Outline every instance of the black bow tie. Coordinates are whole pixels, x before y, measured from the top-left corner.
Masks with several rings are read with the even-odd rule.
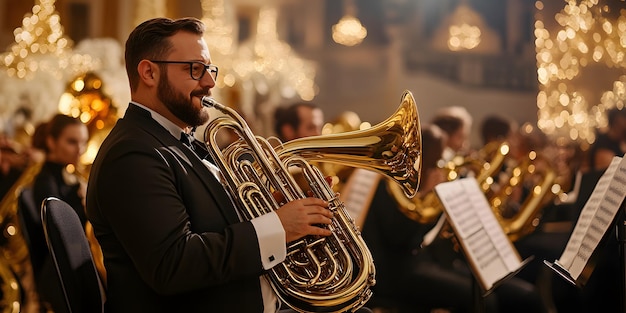
[[[194,139],[191,135],[184,132],[181,132],[181,134],[180,141],[188,147],[193,150],[194,150],[193,144],[192,143]]]
[[[206,159],[212,162],[212,158],[211,158],[207,149],[201,142],[201,141],[196,140],[194,136],[190,134],[184,133],[186,132],[181,132],[181,134],[180,141],[188,147],[201,159]]]

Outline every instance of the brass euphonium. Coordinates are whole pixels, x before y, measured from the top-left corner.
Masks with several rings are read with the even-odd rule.
[[[308,161],[332,162],[349,166],[371,169],[395,180],[402,185],[408,195],[414,194],[418,185],[421,163],[421,137],[416,105],[410,92],[405,92],[399,109],[394,115],[383,122],[367,130],[297,139],[274,148],[264,138],[253,135],[246,123],[235,111],[216,102],[207,96],[202,99],[203,105],[221,110],[226,115],[214,119],[205,130],[205,143],[214,160],[223,173],[226,187],[236,201],[241,216],[248,220],[280,208],[272,193],[280,192],[288,202],[307,196],[290,173],[289,168],[296,167],[301,169],[314,195],[328,201],[334,216],[329,227],[333,234],[329,237],[307,236],[295,242],[288,243],[286,260],[269,271],[267,275],[278,297],[290,307],[299,312],[336,312],[355,311],[366,303],[371,295],[370,287],[375,284],[375,269],[372,257],[353,220],[317,168],[311,165]],[[240,136],[239,140],[222,150],[217,149],[216,134],[223,127],[230,128]]]

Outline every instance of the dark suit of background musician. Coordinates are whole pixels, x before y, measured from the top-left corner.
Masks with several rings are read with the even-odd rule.
[[[208,165],[178,139],[183,129],[205,123],[209,115],[199,101],[214,87],[217,72],[208,66],[212,62],[202,35],[203,25],[198,20],[189,18],[177,20],[155,19],[142,23],[131,34],[126,45],[126,61],[133,101],[101,146],[91,172],[87,195],[87,210],[103,252],[108,279],[106,312],[265,312],[274,312],[277,306],[272,299],[273,293],[260,274],[285,259],[285,242],[297,239],[305,235],[330,235],[329,231],[312,225],[329,223],[331,215],[324,200],[311,198],[295,200],[270,213],[249,221],[240,222],[228,195]]]
[[[603,132],[597,132],[595,142],[590,146],[588,154],[589,156],[589,167],[591,171],[604,171],[609,165],[614,156],[624,156],[624,145],[626,145],[626,109],[613,108],[607,111],[607,118],[608,128]]]

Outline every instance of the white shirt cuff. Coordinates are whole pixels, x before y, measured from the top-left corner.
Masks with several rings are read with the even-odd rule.
[[[284,229],[277,214],[275,212],[271,212],[250,220],[254,227],[257,235],[263,268],[267,270],[284,261],[286,257],[286,237]]]

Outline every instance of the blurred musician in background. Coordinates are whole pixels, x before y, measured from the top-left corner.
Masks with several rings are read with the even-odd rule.
[[[86,125],[76,118],[61,114],[56,114],[47,122],[40,125],[32,139],[32,147],[44,152],[45,158],[41,169],[34,179],[32,187],[34,202],[38,207],[46,197],[56,197],[68,203],[76,212],[84,226],[87,221],[84,203],[87,182],[74,171],[79,164],[79,158],[85,151],[88,138],[88,131]],[[65,304],[56,271],[51,259],[42,228],[36,237],[34,233],[29,233],[29,251],[36,288],[43,306],[58,312],[65,312]],[[71,167],[69,172],[67,166]]]
[[[610,163],[614,156],[623,156],[625,152],[626,136],[626,109],[613,108],[607,111],[608,129],[604,132],[598,132],[595,142],[591,146],[589,150],[589,167],[591,171],[597,171],[606,169]]]
[[[445,161],[449,161],[456,156],[459,155],[463,156],[469,154],[470,146],[469,137],[472,125],[473,119],[465,107],[458,106],[451,106],[439,110],[431,121],[431,123],[437,126],[444,131],[447,135],[446,147],[443,153],[443,158]]]
[[[308,102],[297,102],[285,107],[278,107],[275,112],[274,117],[274,129],[278,137],[282,142],[286,142],[295,139],[313,136],[321,135],[324,119],[323,111],[315,104]]]
[[[86,181],[77,175],[76,169],[79,165],[79,158],[84,153],[89,135],[86,125],[76,118],[61,114],[57,114],[45,124],[45,142],[34,141],[33,146],[45,151],[45,161],[40,171],[35,178],[33,184],[33,192],[36,204],[40,204],[47,197],[53,196],[63,200],[72,206],[84,225],[87,220],[84,207],[84,201],[86,189]],[[68,165],[71,165],[70,172],[68,172]]]
[[[296,102],[284,107],[277,107],[274,113],[274,131],[283,144],[291,140],[313,136],[321,135],[324,122],[324,115],[322,110],[316,104],[309,102]],[[305,178],[302,174],[300,168],[296,167],[290,167],[289,170],[296,180],[299,186],[304,189],[309,188]],[[321,167],[325,164],[316,164],[317,166]]]
[[[509,140],[517,128],[514,122],[503,117],[498,115],[489,115],[482,120],[480,128],[480,133],[483,146],[487,146],[493,143],[500,143],[504,141]]]
[[[308,198],[291,201],[273,212],[242,222],[220,179],[223,173],[206,158],[207,151],[188,137],[187,129],[206,123],[210,117],[201,102],[202,97],[211,95],[211,89],[215,87],[218,70],[211,62],[211,57],[203,36],[205,24],[194,18],[172,19],[156,18],[142,23],[132,31],[126,43],[126,65],[130,83],[132,100],[123,118],[119,120],[101,146],[90,173],[87,195],[87,212],[103,251],[107,275],[107,300],[104,308],[108,312],[275,312],[280,305],[263,273],[286,259],[286,243],[308,235],[330,236],[330,230],[317,226],[330,223],[332,214],[322,199]]]
[[[388,192],[386,180],[381,179],[368,212],[363,228],[362,235],[369,247],[377,266],[377,283],[373,288],[374,294],[369,306],[398,310],[398,312],[431,312],[438,309],[451,312],[472,312],[474,304],[473,285],[473,277],[467,264],[457,253],[451,240],[439,238],[426,247],[422,247],[423,239],[433,227],[435,222],[423,224],[408,218],[396,205],[396,199]],[[525,312],[546,312],[542,302],[533,285],[513,276],[496,288],[493,293],[484,299],[485,312]],[[437,166],[445,148],[447,135],[437,125],[422,127],[423,162],[420,188],[417,197],[425,197],[432,194],[432,189],[439,183],[446,181],[446,177],[441,173],[442,169]]]
[[[419,253],[420,257],[431,255],[418,252],[423,236],[435,225],[417,223],[405,216],[395,204],[395,200],[387,190],[387,183],[384,179],[380,179],[366,217],[362,231],[362,236],[369,248],[376,263],[377,276],[370,307],[396,308],[402,312],[413,312],[418,308],[428,311],[432,308],[451,307],[469,307],[471,300],[471,291],[465,295],[463,290],[454,296],[448,299],[449,294],[441,294],[441,290],[426,279],[418,280],[412,272],[412,265],[409,261],[414,253]],[[423,126],[421,130],[422,146],[429,148],[423,150],[420,184],[417,197],[423,197],[438,183],[445,181],[445,177],[436,165],[445,148],[446,135],[438,126]],[[420,293],[427,289],[433,292]],[[433,270],[432,275],[438,275]],[[415,264],[428,264],[415,262]]]

